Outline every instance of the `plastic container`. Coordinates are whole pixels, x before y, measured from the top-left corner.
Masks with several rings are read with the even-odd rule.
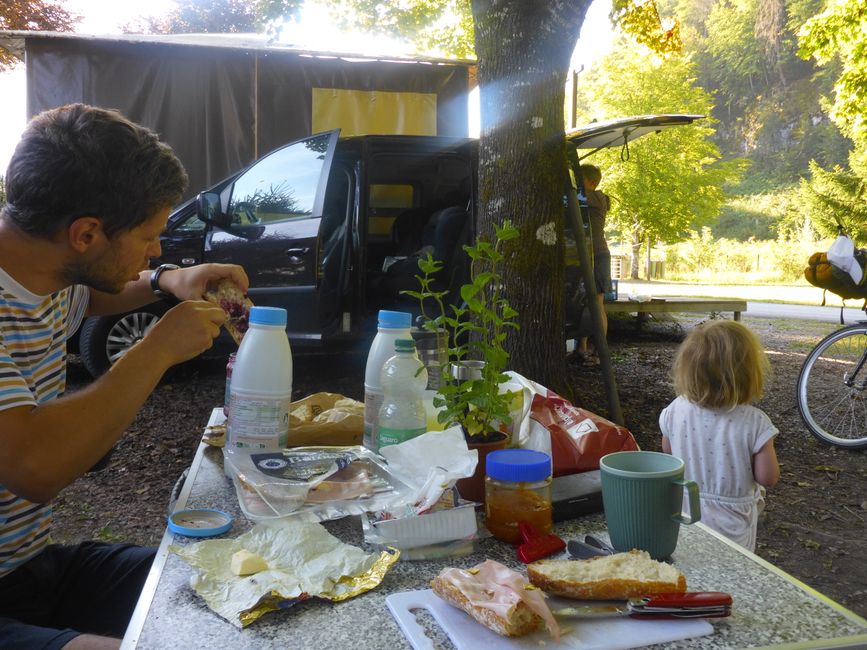
[[[235,361],[238,354],[234,352],[229,355],[226,368],[226,379],[224,395],[224,402],[223,411],[224,415],[228,416],[230,408],[230,393],[231,379]]]
[[[550,456],[542,452],[524,449],[506,449],[490,453],[486,460],[485,494],[486,526],[493,536],[502,541],[514,544],[522,541],[517,524],[523,521],[530,523],[542,534],[550,533],[553,525],[551,495],[552,465]]]
[[[380,374],[380,381],[383,391],[383,399],[378,418],[377,437],[378,449],[390,445],[402,443],[426,432],[426,415],[423,403],[425,389],[428,379],[423,363],[417,357],[413,339],[398,339],[395,343],[395,353],[383,364]]]
[[[383,397],[383,393],[380,381],[380,371],[386,360],[394,354],[394,344],[397,339],[411,339],[411,329],[412,317],[410,313],[384,310],[380,310],[378,317],[378,332],[374,339],[369,352],[365,371],[364,390],[364,422],[363,445],[369,449],[375,451],[379,448],[376,437],[377,421]]]
[[[285,330],[287,314],[285,309],[269,307],[254,307],[250,310],[249,329],[245,335],[238,350],[231,377],[227,438],[226,447],[248,449],[278,449],[287,445],[291,405],[293,369],[291,349]]]

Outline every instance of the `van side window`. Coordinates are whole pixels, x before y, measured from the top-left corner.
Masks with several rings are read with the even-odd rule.
[[[262,159],[240,176],[234,184],[228,210],[233,224],[246,225],[277,222],[313,216],[314,203],[328,143],[328,134],[323,134],[280,149]]]

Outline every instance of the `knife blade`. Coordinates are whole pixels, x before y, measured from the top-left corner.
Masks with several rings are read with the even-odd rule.
[[[644,619],[713,618],[727,617],[731,614],[732,598],[730,594],[719,592],[687,592],[649,595],[624,601],[606,601],[590,602],[584,601],[579,605],[552,610],[555,616],[574,618],[591,618],[628,617]]]

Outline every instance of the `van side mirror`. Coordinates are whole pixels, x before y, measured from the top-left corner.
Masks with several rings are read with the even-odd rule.
[[[196,202],[197,206],[196,212],[198,219],[206,223],[218,226],[223,229],[227,229],[231,225],[229,216],[223,213],[220,200],[220,195],[215,192],[203,192],[198,194]]]

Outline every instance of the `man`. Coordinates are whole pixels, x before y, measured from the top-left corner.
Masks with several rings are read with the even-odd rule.
[[[160,240],[171,207],[180,200],[188,179],[179,160],[155,134],[112,111],[76,104],[38,114],[25,129],[6,172],[7,203],[0,212],[0,648],[117,648],[155,554],[153,549],[96,543],[67,547],[50,544],[51,500],[112,448],[169,367],[194,357],[210,347],[226,317],[222,310],[201,299],[208,284],[226,276],[246,290],[248,282],[242,268],[232,265],[205,265],[153,274],[147,270],[149,259],[161,255]],[[172,309],[103,376],[84,389],[65,396],[65,343],[87,314],[120,313],[157,300],[154,289],[184,300]]]

